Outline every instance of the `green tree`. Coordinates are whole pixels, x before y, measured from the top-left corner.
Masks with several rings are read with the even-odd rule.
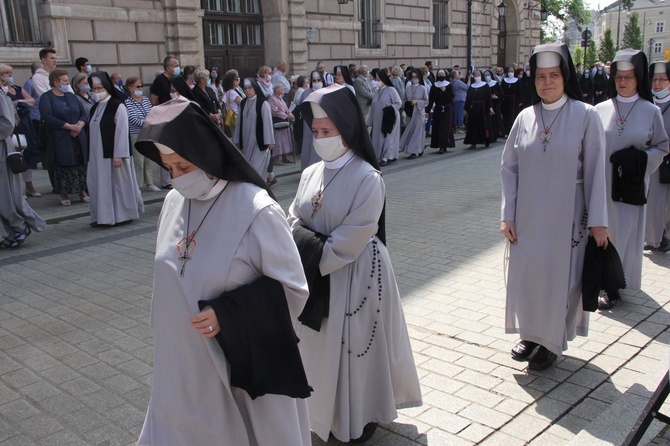
[[[642,49],[642,44],[641,29],[639,25],[639,14],[636,12],[630,15],[629,22],[625,26],[623,35],[622,48]]]
[[[585,66],[589,67],[597,61],[597,54],[595,41],[591,38],[589,46],[586,49]]]
[[[546,9],[549,13],[551,15],[567,24],[567,21],[571,18],[574,20],[579,30],[581,30],[581,25],[587,24],[591,21],[590,12],[583,0],[541,0],[541,8]]]
[[[616,52],[611,29],[607,28],[604,32],[601,38],[600,43],[600,47],[598,53],[598,59],[604,63],[604,62],[613,60]]]
[[[575,65],[579,63],[583,63],[584,57],[584,55],[582,47],[578,46],[577,46],[573,48],[572,54],[572,58]]]

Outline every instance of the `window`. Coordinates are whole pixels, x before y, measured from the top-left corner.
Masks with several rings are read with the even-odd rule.
[[[16,45],[41,46],[41,40],[37,18],[37,14],[35,2],[31,2],[27,0],[0,0],[0,45]]]
[[[449,49],[449,35],[448,12],[448,0],[433,0],[433,24],[434,28],[433,41],[433,48],[438,49]]]
[[[258,0],[202,0],[202,8],[210,12],[217,12],[237,14],[253,14],[255,15],[260,14],[260,10]]]
[[[361,29],[359,35],[359,48],[381,48],[381,23],[379,19],[379,0],[359,0],[359,18],[361,25]]]
[[[656,33],[663,33],[664,31],[665,25],[664,27],[665,23],[664,21],[660,21],[656,22]]]
[[[247,24],[246,27],[247,34],[246,35],[246,40],[245,45],[262,45],[261,34],[261,25],[255,24]]]
[[[653,53],[655,54],[659,54],[663,53],[663,43],[661,42],[654,42],[653,47]]]

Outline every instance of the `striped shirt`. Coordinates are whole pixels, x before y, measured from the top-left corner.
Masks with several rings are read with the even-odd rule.
[[[129,134],[139,134],[145,118],[151,109],[152,107],[149,98],[143,95],[141,104],[132,98],[125,99],[125,105],[128,111],[129,129]]]

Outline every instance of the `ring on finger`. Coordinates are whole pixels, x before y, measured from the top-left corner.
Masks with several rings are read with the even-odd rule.
[[[214,329],[212,325],[209,325],[208,327],[211,333],[211,331],[214,331]]]

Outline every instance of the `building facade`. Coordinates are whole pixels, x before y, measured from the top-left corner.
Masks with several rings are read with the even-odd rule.
[[[323,61],[329,69],[338,64],[366,64],[372,67],[404,64],[418,66],[431,59],[436,67],[465,66],[467,58],[467,18],[468,0],[354,0],[341,4],[336,0],[43,0],[6,0],[0,3],[0,61],[14,65],[16,79],[27,79],[29,63],[36,61],[40,46],[52,46],[57,50],[60,66],[71,69],[77,57],[87,57],[95,69],[121,73],[125,76],[138,75],[147,83],[162,69],[162,60],[168,54],[178,57],[182,66],[217,67],[221,70],[236,68],[244,75],[252,74],[260,65],[275,65],[280,58],[289,62],[289,73],[306,73],[315,67],[317,61]],[[472,4],[472,60],[475,67],[486,67],[527,61],[533,46],[539,43],[539,8],[529,9],[529,4],[518,0],[504,0],[507,10],[504,20],[499,18],[496,0],[470,0]]]

